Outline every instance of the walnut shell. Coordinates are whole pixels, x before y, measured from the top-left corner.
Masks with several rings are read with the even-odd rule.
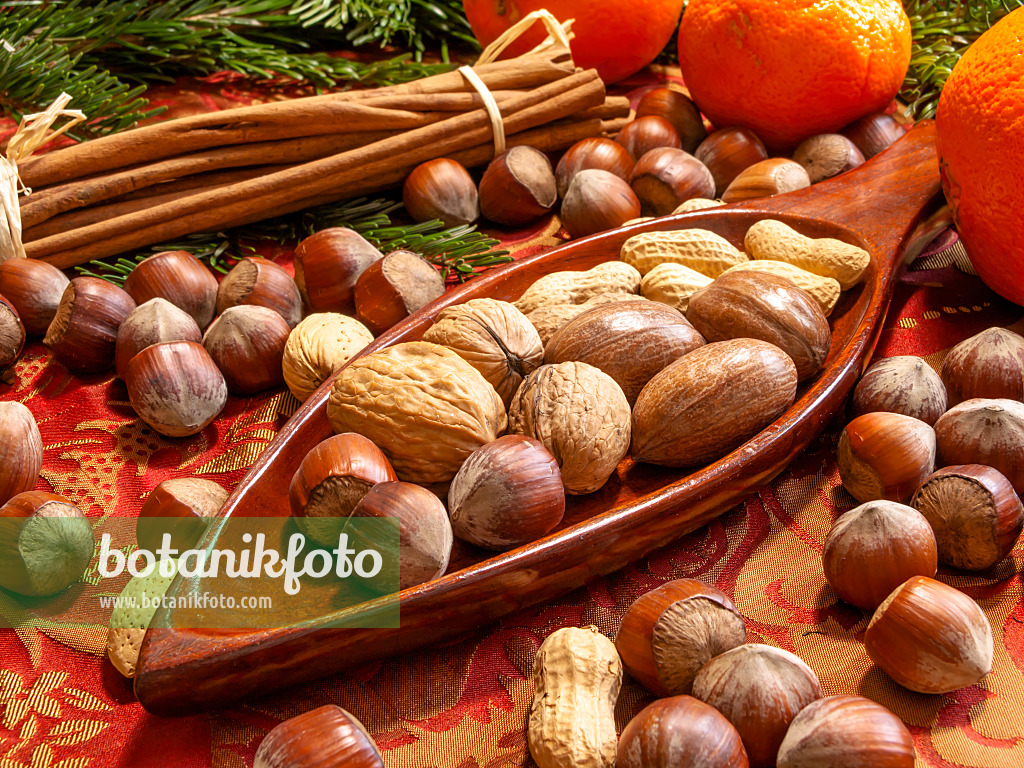
[[[551,273],[542,277],[529,287],[514,304],[523,313],[528,315],[539,307],[560,304],[580,304],[592,297],[600,294],[622,292],[634,294],[638,292],[641,279],[640,273],[633,267],[621,261],[610,261],[598,265],[587,271],[565,271]]]
[[[611,377],[591,365],[579,362],[564,362],[540,367],[525,380],[513,398],[509,411],[509,431],[538,439],[558,462],[566,493],[580,495],[596,491],[604,485],[628,450],[630,441],[630,407],[621,389]]]
[[[451,349],[427,342],[406,342],[372,353],[356,360],[342,371],[334,381],[327,406],[328,419],[335,432],[356,432],[370,439],[385,453],[401,480],[416,483],[444,483],[451,480],[470,453],[496,439],[504,430],[507,420],[503,403],[495,390],[478,371]]]
[[[549,363],[576,361],[587,363],[605,372],[618,383],[630,404],[634,403],[644,385],[657,373],[676,359],[704,344],[704,339],[677,310],[656,302],[638,301],[605,304],[589,309],[567,323],[551,338],[545,349],[545,361]]]
[[[292,394],[301,401],[305,401],[336,371],[375,339],[370,330],[353,317],[335,313],[319,313],[308,316],[292,330],[286,343],[282,363],[284,379]]]
[[[1024,404],[1015,400],[975,398],[956,405],[940,417],[934,425],[936,437],[939,466],[970,464],[982,464],[998,470],[1009,480],[1017,494],[1024,497]]]
[[[668,466],[693,466],[719,459],[769,425],[795,402],[797,383],[796,368],[790,356],[774,345],[760,340],[742,338],[707,344],[672,363],[655,376],[640,393],[633,410],[633,434],[632,455],[635,460]]]
[[[435,322],[422,336],[422,340],[443,345],[453,350],[480,372],[496,390],[506,406],[526,376],[542,364],[544,352],[538,332],[526,317],[510,303],[482,297],[442,310]]]

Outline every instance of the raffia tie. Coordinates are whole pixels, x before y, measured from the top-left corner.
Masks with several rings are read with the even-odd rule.
[[[87,118],[80,110],[65,109],[71,98],[69,94],[63,93],[43,112],[24,116],[8,144],[5,157],[0,155],[0,200],[3,206],[3,214],[0,218],[0,262],[15,257],[26,257],[21,237],[22,231],[19,195],[32,193],[22,182],[18,173],[18,164],[40,147],[63,134]],[[59,128],[52,127],[61,116],[69,119]]]
[[[527,31],[538,20],[542,22],[548,31],[548,37],[528,53],[541,53],[556,45],[568,49],[573,35],[571,28],[574,18],[561,23],[548,10],[542,9],[528,14],[501,35],[484,49],[474,66],[493,62],[510,45]],[[496,101],[486,85],[470,66],[461,66],[458,70],[479,93],[490,118],[496,156],[505,151],[506,141],[503,118]]]

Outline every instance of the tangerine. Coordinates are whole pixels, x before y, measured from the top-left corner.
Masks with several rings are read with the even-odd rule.
[[[695,102],[716,127],[742,126],[753,130],[772,150],[785,152],[810,135],[835,132],[865,114],[885,110],[899,90],[907,71],[911,49],[911,24],[899,0],[690,0],[679,29],[679,59],[684,80]]]
[[[985,33],[962,56],[944,85],[937,109],[936,126],[943,189],[966,250],[982,280],[999,295],[1024,306],[1024,217],[1020,214],[1024,198],[1024,58],[1024,8],[1008,14]]]
[[[485,46],[530,12],[546,8],[560,21],[575,19],[572,28],[574,37],[570,45],[574,63],[585,69],[596,68],[606,84],[616,82],[638,71],[655,59],[671,38],[682,11],[683,0],[639,0],[611,3],[600,0],[464,0],[465,14],[478,41]],[[541,42],[547,34],[539,22],[503,53],[502,58],[522,55]]]

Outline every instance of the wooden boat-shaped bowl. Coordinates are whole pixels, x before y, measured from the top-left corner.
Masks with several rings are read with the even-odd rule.
[[[626,458],[603,489],[590,495],[570,498],[562,525],[546,538],[500,555],[457,544],[447,576],[401,592],[401,621],[398,629],[338,628],[336,614],[286,627],[245,631],[206,631],[175,626],[175,612],[162,609],[143,645],[135,686],[138,698],[151,713],[174,714],[223,706],[239,699],[442,640],[479,627],[512,612],[574,590],[595,576],[610,573],[712,520],[779,474],[821,431],[842,406],[875,347],[904,254],[922,237],[925,218],[938,205],[940,185],[932,123],[917,126],[888,150],[852,172],[804,190],[764,200],[658,219],[583,239],[490,272],[454,290],[378,338],[363,354],[400,342],[419,339],[442,308],[481,296],[513,301],[543,274],[561,270],[584,270],[617,257],[624,240],[642,231],[709,228],[741,247],[746,229],[761,218],[777,218],[809,236],[836,238],[865,247],[873,258],[863,283],[845,293],[830,318],[833,342],[824,370],[798,393],[797,402],[777,421],[721,460],[693,471],[638,465]],[[292,418],[232,494],[222,513],[226,516],[287,516],[287,492],[292,475],[309,449],[332,433],[326,417],[327,383]],[[203,544],[214,545],[221,526],[214,526]],[[369,604],[346,610],[350,614],[374,610]],[[179,580],[169,594],[180,594],[187,586]]]

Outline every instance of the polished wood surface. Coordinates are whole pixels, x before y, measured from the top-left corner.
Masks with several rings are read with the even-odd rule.
[[[152,629],[145,640],[134,689],[149,711],[167,714],[219,707],[239,699],[448,638],[479,627],[506,614],[569,592],[595,576],[610,573],[712,520],[779,474],[821,431],[842,406],[875,347],[904,253],[915,245],[940,190],[933,123],[921,124],[889,149],[854,171],[804,190],[772,198],[664,218],[585,238],[494,270],[449,293],[378,338],[362,354],[403,341],[417,340],[444,307],[484,296],[513,301],[540,276],[556,270],[584,270],[617,257],[623,241],[640,232],[700,227],[715,231],[741,247],[746,228],[762,218],[776,218],[812,237],[834,237],[867,248],[873,257],[864,282],[844,294],[830,318],[833,339],[824,371],[801,387],[796,403],[777,421],[721,460],[695,471],[655,467],[624,460],[605,487],[593,494],[569,498],[563,524],[546,538],[497,556],[458,542],[447,576],[401,593],[401,627],[394,629],[336,629],[338,621],[369,616],[381,606],[373,603],[342,610],[298,626],[253,631],[213,632],[174,628]],[[287,516],[289,480],[309,448],[333,433],[325,416],[330,380],[297,412],[228,499],[223,516]],[[156,624],[173,628],[175,615],[157,615]],[[220,527],[213,527],[206,544],[214,544]]]

